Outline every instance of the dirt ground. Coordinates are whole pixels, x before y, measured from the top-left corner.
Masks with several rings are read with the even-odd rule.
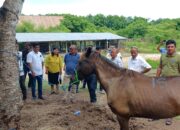
[[[98,100],[97,104],[93,104],[89,103],[89,96],[87,90],[81,89],[79,93],[75,95],[73,102],[66,102],[62,99],[64,99],[65,92],[61,91],[58,95],[53,95],[47,94],[50,92],[45,92],[44,96],[46,100],[32,100],[30,94],[30,90],[27,91],[29,92],[27,101],[24,104],[24,106],[21,112],[21,120],[20,124],[21,126],[21,130],[119,130],[119,126],[115,115],[111,111],[107,105],[106,99],[106,95],[104,94],[97,93],[97,100]],[[173,119],[173,123],[170,127],[165,125],[164,120],[150,121],[147,119],[134,118],[136,119],[130,120],[130,130],[180,130],[180,121],[176,118]],[[73,113],[77,111],[81,111],[78,116]]]

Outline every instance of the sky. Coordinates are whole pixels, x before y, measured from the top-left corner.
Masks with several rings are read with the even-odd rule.
[[[154,19],[155,20],[161,18],[180,18],[180,0],[25,0],[22,11],[23,14],[28,15],[36,15],[41,14],[56,13],[60,14],[67,13],[81,16],[85,16],[90,14],[94,15],[99,14],[104,14],[105,16],[110,15],[116,15],[128,17],[131,16],[131,17],[138,16],[150,19]],[[3,6],[2,5],[5,0],[0,0],[0,6]]]

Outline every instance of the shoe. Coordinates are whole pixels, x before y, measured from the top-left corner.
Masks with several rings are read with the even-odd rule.
[[[49,94],[55,94],[55,92],[53,91]]]
[[[167,120],[166,118],[165,124],[167,125],[171,125],[172,123],[172,119],[168,118]]]
[[[37,98],[39,99],[42,100],[46,100],[42,97]]]
[[[55,94],[58,95],[59,93],[59,91],[56,91]]]
[[[106,93],[104,92],[106,91],[102,90],[100,91],[99,92],[99,93],[104,94]]]
[[[91,101],[92,104],[96,104],[98,102],[96,101]]]
[[[37,98],[36,97],[32,97],[32,100],[36,100]]]
[[[28,98],[25,96],[24,95],[22,99],[25,100]]]

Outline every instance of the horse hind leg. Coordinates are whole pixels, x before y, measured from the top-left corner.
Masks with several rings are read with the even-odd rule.
[[[117,116],[118,121],[120,125],[120,130],[129,130],[129,118],[125,118],[120,116]]]

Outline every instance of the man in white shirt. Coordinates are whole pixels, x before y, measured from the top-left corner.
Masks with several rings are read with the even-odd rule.
[[[29,66],[30,71],[32,75],[32,95],[33,99],[36,99],[36,79],[38,83],[38,98],[43,100],[44,98],[42,96],[42,82],[43,68],[43,64],[44,58],[43,60],[43,55],[39,52],[40,48],[39,44],[35,43],[34,45],[33,43],[33,51],[29,52],[27,56],[27,62]]]
[[[131,51],[129,52],[131,52],[131,56],[128,62],[128,69],[133,70],[140,73],[146,73],[151,70],[151,66],[144,60],[146,59],[144,59],[140,56],[138,54],[138,48],[134,46],[135,47],[131,47]]]
[[[111,61],[115,63],[117,65],[122,68],[123,67],[123,63],[120,57],[118,56],[117,55],[118,52],[116,48],[113,48],[111,51]]]

